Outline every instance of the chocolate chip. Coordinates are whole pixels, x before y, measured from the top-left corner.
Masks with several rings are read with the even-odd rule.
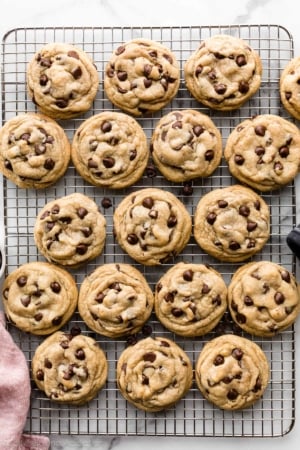
[[[28,295],[26,296],[21,297],[20,302],[21,300],[21,302],[24,307],[28,307],[31,301],[31,297]]]
[[[112,127],[112,126],[111,122],[110,122],[106,120],[101,124],[101,129],[103,133],[106,133],[111,131]]]
[[[134,150],[130,150],[129,155],[129,160],[132,161],[136,158],[137,154],[137,153],[136,149],[132,149]]]
[[[69,51],[68,51],[67,55],[70,57],[74,58],[79,60],[80,59],[78,54],[75,50],[71,50]]]
[[[18,277],[16,281],[19,287],[24,287],[26,285],[28,277],[27,279],[27,276],[21,276],[19,277]]]
[[[45,153],[46,151],[46,145],[44,144],[35,144],[34,148],[35,150],[36,155],[41,155]]]
[[[193,194],[193,186],[191,181],[187,181],[183,183],[182,191],[183,195],[188,196],[194,195]]]
[[[257,391],[261,390],[262,386],[262,383],[260,377],[258,376],[256,380],[255,387],[254,385],[253,392],[257,392]]]
[[[292,93],[290,92],[285,92],[285,97],[288,102],[290,100],[292,96]]]
[[[166,347],[170,347],[170,345],[167,341],[161,340],[160,342],[161,346]]]
[[[243,205],[239,207],[239,214],[245,217],[248,217],[250,213],[250,209],[247,205]]]
[[[283,304],[285,300],[285,296],[280,292],[276,292],[274,296],[275,303],[278,305]]]
[[[82,75],[82,70],[79,66],[71,72],[73,77],[75,80],[79,79]]]
[[[59,326],[61,324],[62,320],[62,316],[56,316],[56,317],[52,319],[52,324],[55,326]]]
[[[182,121],[178,120],[176,121],[172,124],[172,128],[175,129],[182,129],[183,123],[182,125]]]
[[[259,156],[261,156],[265,154],[265,148],[261,146],[257,146],[255,149],[255,153]]]
[[[223,209],[227,207],[228,206],[228,202],[225,200],[219,200],[218,203],[218,207]]]
[[[205,131],[204,127],[203,127],[200,125],[197,125],[193,126],[193,133],[198,137]]]
[[[243,94],[245,94],[249,91],[250,87],[249,88],[249,83],[245,81],[241,81],[239,84],[239,92]]]
[[[10,161],[6,159],[4,163],[6,169],[12,171],[13,171],[13,169],[12,165]]]
[[[92,232],[92,229],[89,227],[82,227],[80,231],[82,232],[85,237],[87,237],[91,236]]]
[[[254,303],[251,297],[247,295],[244,297],[244,304],[247,306],[252,306]]]
[[[218,354],[214,360],[213,364],[216,366],[218,366],[224,364],[224,360],[225,361],[223,356],[220,354]]]
[[[255,130],[255,134],[259,136],[264,136],[266,131],[266,127],[262,125],[257,125],[254,130]]]
[[[156,177],[157,173],[155,166],[151,164],[149,164],[146,168],[146,174],[148,178],[152,178]]]
[[[186,270],[183,274],[183,279],[186,281],[191,282],[193,280],[194,272],[190,269],[188,270]]]
[[[53,169],[55,165],[55,161],[51,158],[47,158],[45,161],[44,166],[44,168],[48,170],[52,170]]]
[[[227,88],[226,84],[220,83],[214,86],[215,91],[220,95],[222,95],[226,92]]]
[[[41,74],[39,81],[39,82],[41,86],[45,86],[47,83],[48,82],[48,78],[46,74]]]
[[[107,156],[109,157],[104,157],[103,160],[103,165],[107,168],[111,168],[113,167],[115,163],[115,159],[112,157]]]
[[[234,157],[234,162],[238,165],[243,165],[245,161],[244,157],[242,155],[238,154],[237,153]]]
[[[42,57],[39,62],[42,67],[46,67],[47,68],[51,67],[52,64],[50,58],[44,58]]]
[[[206,218],[206,221],[211,225],[213,225],[217,217],[218,216],[214,213],[212,212],[208,214]]]
[[[234,358],[239,361],[242,359],[243,355],[243,351],[239,348],[235,348],[232,350],[232,354],[233,358]]]
[[[173,215],[170,215],[170,216],[167,221],[167,224],[168,228],[172,228],[176,226],[177,222],[177,217]]]
[[[230,241],[229,245],[229,249],[235,251],[239,249],[240,249],[240,244],[238,242],[234,241]]]
[[[55,103],[55,104],[58,108],[63,109],[67,107],[69,102],[68,101],[67,99],[61,98],[62,99],[57,99]]]
[[[142,374],[142,385],[149,385],[149,379],[146,375]]]
[[[283,271],[282,273],[281,271],[281,276],[282,280],[288,283],[292,282],[291,281],[290,273],[287,271]]]
[[[156,360],[156,354],[152,352],[148,352],[143,355],[143,359],[144,361],[153,362]]]
[[[88,246],[86,244],[80,243],[82,244],[77,245],[76,249],[76,253],[80,255],[84,255],[87,251],[88,250]]]
[[[174,302],[175,294],[172,292],[167,292],[164,297],[164,300],[168,303],[172,303]]]
[[[195,76],[197,77],[201,74],[203,70],[203,66],[202,65],[198,65],[195,71]]]
[[[30,137],[31,137],[30,133],[24,133],[20,136],[20,140],[21,139],[27,142],[28,144],[30,141]]]
[[[147,198],[143,199],[142,205],[146,208],[151,209],[153,207],[154,203],[153,199],[151,198],[153,197],[145,197]]]
[[[112,206],[112,202],[110,198],[104,197],[101,202],[102,207],[105,209],[107,209],[111,207]]]
[[[209,79],[213,81],[217,79],[216,71],[214,69],[210,71],[209,71],[207,75]]]
[[[289,148],[286,146],[282,146],[281,148],[280,146],[279,153],[282,158],[286,158],[289,154]]]
[[[77,214],[80,219],[83,219],[88,213],[89,212],[85,209],[87,208],[81,207],[80,206],[77,210]]]
[[[36,315],[35,313],[34,319],[38,322],[42,320],[43,316],[43,314],[41,313],[37,313]]]
[[[72,337],[73,337],[77,336],[81,334],[81,329],[78,325],[74,325],[74,327],[73,325],[70,331]]]
[[[236,389],[233,388],[228,391],[227,396],[228,400],[232,401],[236,400],[236,399],[238,396],[239,395]]]
[[[236,64],[240,67],[241,67],[247,64],[247,61],[245,55],[241,54],[237,56],[235,60]]]
[[[84,350],[80,348],[81,349],[77,349],[75,352],[75,357],[80,360],[84,360],[86,356],[85,357],[85,353]]]
[[[257,222],[251,221],[247,221],[247,231],[250,232],[254,231],[257,227],[258,226]]]
[[[171,312],[173,316],[178,318],[182,316],[184,313],[182,309],[178,308],[172,308]]]
[[[61,286],[58,282],[54,281],[55,282],[51,282],[50,286],[51,290],[55,293],[59,293],[61,290]]]
[[[50,369],[52,368],[52,364],[50,360],[47,358],[45,358],[44,364],[45,368]]]
[[[40,381],[43,381],[44,379],[44,373],[42,369],[38,369],[36,373],[36,379]]]
[[[204,295],[209,293],[211,289],[210,288],[206,283],[203,283],[202,290],[201,288],[201,293],[204,294]]]
[[[138,243],[139,241],[139,240],[136,234],[132,233],[127,236],[127,241],[130,245],[134,245]]]
[[[282,164],[280,164],[282,163],[278,161],[274,163],[274,168],[275,172],[282,172],[282,171],[284,168]]]
[[[88,168],[93,169],[91,168],[97,169],[98,167],[98,166],[97,162],[92,159],[94,158],[89,158],[88,161]]]
[[[128,77],[128,75],[126,71],[118,71],[117,73],[117,77],[119,80],[120,81],[126,81]]]
[[[246,323],[246,316],[244,314],[238,313],[236,315],[236,319],[238,323],[242,324]]]
[[[115,51],[115,53],[117,56],[121,54],[125,51],[125,46],[122,45],[118,47]]]

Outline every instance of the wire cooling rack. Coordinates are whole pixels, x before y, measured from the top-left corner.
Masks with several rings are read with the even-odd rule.
[[[214,331],[200,338],[192,339],[179,338],[163,328],[153,315],[148,323],[154,335],[162,335],[173,339],[184,348],[194,364],[204,343],[217,335],[228,333],[242,334],[261,345],[269,360],[271,371],[270,383],[262,399],[246,410],[233,412],[220,410],[204,400],[195,385],[175,407],[155,414],[139,411],[125,401],[118,391],[116,385],[115,367],[119,355],[126,345],[126,339],[112,340],[93,333],[85,327],[77,312],[63,330],[70,330],[74,324],[80,325],[82,332],[94,337],[106,352],[109,363],[109,373],[106,385],[96,398],[82,407],[59,405],[48,399],[33,384],[31,405],[25,429],[30,433],[185,436],[246,436],[269,437],[284,435],[292,429],[295,419],[295,335],[293,327],[272,339],[256,338],[247,335],[234,326],[227,314]],[[92,56],[100,75],[98,95],[91,110],[79,118],[61,122],[70,140],[80,123],[91,115],[114,108],[105,95],[103,89],[103,69],[114,48],[133,38],[143,37],[159,41],[173,50],[181,66],[202,40],[214,34],[225,33],[243,38],[260,54],[263,64],[263,76],[260,91],[238,111],[224,113],[208,110],[192,99],[182,81],[177,97],[160,112],[146,118],[138,119],[149,139],[159,118],[173,109],[195,108],[209,115],[221,131],[224,145],[231,130],[242,120],[257,114],[274,114],[289,118],[280,103],[278,85],[281,70],[293,56],[293,41],[289,32],[279,25],[230,25],[232,26],[101,28],[27,28],[11,30],[2,39],[2,122],[24,112],[35,111],[35,107],[26,94],[26,67],[35,52],[48,42],[69,42],[81,47]],[[116,192],[93,187],[84,182],[71,165],[64,177],[53,186],[41,191],[19,189],[9,181],[3,180],[4,224],[6,260],[6,275],[25,262],[42,260],[34,244],[33,229],[37,213],[46,202],[75,191],[84,193],[96,200],[107,219],[107,236],[105,250],[101,256],[79,269],[72,272],[79,286],[85,276],[100,264],[111,262],[126,262],[134,265],[144,274],[152,288],[169,266],[180,260],[210,264],[222,274],[226,283],[239,265],[221,263],[201,251],[192,238],[183,252],[172,262],[160,268],[144,267],[135,263],[125,255],[114,239],[112,225],[113,212],[122,198],[133,190],[153,186],[170,190],[185,204],[192,216],[199,198],[213,189],[235,183],[228,170],[224,159],[212,177],[193,181],[192,195],[185,195],[183,185],[168,182],[149,166],[140,182],[129,188]],[[270,260],[283,265],[289,270],[295,273],[295,259],[287,247],[285,237],[295,224],[295,187],[292,183],[281,190],[262,194],[271,209],[271,236],[265,247],[253,260]],[[19,331],[8,323],[10,332],[26,356],[29,366],[35,349],[42,339]],[[111,199],[112,207],[104,210],[100,204],[104,196]]]

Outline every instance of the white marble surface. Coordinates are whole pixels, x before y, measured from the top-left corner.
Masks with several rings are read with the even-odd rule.
[[[298,7],[298,0],[210,0],[206,2],[194,0],[146,0],[90,0],[85,2],[81,0],[53,0],[49,1],[23,0],[1,0],[1,9],[0,32],[1,36],[7,31],[15,27],[58,26],[154,26],[202,25],[237,24],[278,24],[287,28],[291,33],[294,39],[295,49],[295,55],[300,54],[300,33]],[[172,446],[174,450],[178,450],[188,445],[191,450],[204,446],[207,450],[215,448],[220,445],[224,449],[237,449],[242,445],[245,450],[252,449],[256,447],[275,450],[284,446],[291,450],[295,449],[300,438],[300,423],[298,419],[293,431],[283,438],[261,439],[244,439],[190,438],[167,438],[123,437],[51,436],[51,449],[56,450],[83,449],[81,450],[93,449],[144,450],[152,449],[153,446],[159,446],[161,450],[167,450]],[[300,332],[298,323],[297,336],[297,343],[300,339]],[[297,395],[296,412],[299,406],[299,395]],[[295,358],[299,361],[300,354]]]

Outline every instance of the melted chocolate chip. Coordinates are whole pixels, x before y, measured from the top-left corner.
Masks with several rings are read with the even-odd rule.
[[[257,125],[254,130],[255,130],[255,134],[259,136],[264,136],[266,131],[266,127],[262,125]]]
[[[62,322],[62,316],[58,316],[52,319],[52,324],[55,326],[59,326]]]
[[[247,295],[244,297],[244,304],[247,306],[252,306],[254,303],[251,297]]]
[[[289,154],[289,150],[288,146],[283,146],[279,148],[279,153],[282,158],[286,158]]]
[[[40,381],[43,381],[44,379],[44,373],[42,369],[38,369],[36,373],[36,379]]]
[[[249,91],[250,87],[248,82],[244,81],[241,81],[239,84],[239,92],[243,94],[245,94]]]
[[[214,213],[212,212],[208,214],[206,218],[206,221],[211,225],[213,225],[217,217],[218,216]]]
[[[167,221],[167,224],[168,228],[172,228],[176,226],[177,224],[177,217],[173,215],[170,215]]]
[[[291,281],[290,273],[287,271],[283,271],[282,273],[281,271],[281,276],[282,280],[288,283],[292,282]]]
[[[193,280],[194,272],[190,269],[188,270],[186,270],[183,274],[183,279],[186,281],[191,282]]]
[[[75,80],[79,79],[82,75],[82,70],[79,66],[72,71],[72,75]]]
[[[27,281],[27,276],[22,276],[18,277],[16,281],[19,287],[24,287],[26,285]]]
[[[210,149],[206,151],[205,154],[205,160],[208,161],[212,161],[214,158],[214,150]]]
[[[146,208],[148,209],[152,209],[153,205],[154,205],[154,201],[152,197],[145,197],[147,198],[143,199],[142,205]]]
[[[238,154],[237,153],[234,157],[234,162],[238,165],[243,165],[245,161],[244,157],[242,155]]]
[[[76,249],[76,253],[80,255],[84,255],[87,251],[88,250],[88,246],[86,244],[80,243],[82,244],[77,245]]]
[[[104,157],[103,160],[103,165],[107,168],[111,168],[113,167],[115,163],[115,159],[112,157],[107,156],[109,157]]]
[[[88,213],[89,212],[85,209],[87,208],[81,207],[77,209],[77,214],[80,219],[83,219]]]
[[[219,354],[219,356],[218,354],[214,360],[213,364],[216,366],[218,366],[224,364],[224,360],[225,361],[223,356]]]
[[[51,290],[55,293],[59,293],[61,290],[61,286],[58,282],[54,281],[55,282],[51,282],[50,286]]]
[[[129,155],[129,160],[132,161],[136,158],[137,154],[137,153],[136,149],[132,149],[134,150],[130,150]]]
[[[39,82],[41,86],[45,86],[47,83],[48,82],[48,78],[46,74],[41,74],[39,81]]]
[[[84,350],[80,348],[81,349],[77,349],[75,352],[75,357],[80,360],[84,360],[86,356],[85,357],[85,353]]]
[[[112,124],[108,121],[107,120],[105,121],[101,124],[101,129],[103,133],[105,133],[110,132],[112,128]]]
[[[70,57],[74,58],[79,60],[80,59],[78,54],[75,50],[71,50],[69,51],[68,51],[67,55]]]
[[[156,354],[152,352],[148,352],[143,355],[143,359],[144,361],[153,362],[156,360]]]
[[[55,103],[58,108],[63,109],[67,107],[69,102],[68,101],[67,99],[61,98],[62,99],[57,99]]]
[[[276,292],[274,296],[275,303],[278,305],[283,304],[285,300],[285,296],[280,292]]]
[[[250,209],[247,205],[243,205],[239,207],[239,214],[245,217],[248,217],[250,213]]]
[[[51,158],[48,158],[45,160],[44,167],[46,170],[51,170],[53,169],[55,165],[55,161]]]
[[[215,91],[220,95],[226,94],[225,93],[227,89],[227,86],[225,84],[221,83],[214,85],[214,87]]]
[[[120,81],[126,81],[128,77],[128,75],[126,71],[118,71],[117,73],[117,77],[119,80]]]
[[[121,45],[123,46],[119,46],[115,51],[115,55],[117,55],[117,56],[121,54],[125,51],[125,46]]]
[[[236,315],[236,319],[238,323],[242,324],[246,323],[246,319],[245,315],[241,314],[242,313],[237,313]]]
[[[245,55],[241,54],[237,56],[235,60],[236,64],[240,67],[241,67],[247,64],[247,61]]]
[[[132,233],[127,236],[127,241],[130,245],[134,245],[138,243],[139,241],[139,240],[136,234]]]
[[[21,297],[20,302],[21,300],[21,302],[24,307],[28,307],[31,301],[31,297],[28,295],[26,296]]]
[[[230,241],[229,245],[229,249],[235,251],[239,249],[240,249],[240,244],[238,242],[234,241]]]
[[[178,308],[172,308],[171,312],[173,316],[178,318],[182,316],[184,313],[182,309]]]
[[[237,389],[230,389],[227,394],[227,396],[228,400],[232,401],[236,400],[236,399],[238,396],[239,395],[237,391],[235,390]]]
[[[43,316],[43,314],[41,313],[37,313],[36,315],[35,313],[34,319],[38,322],[40,322],[42,320]]]
[[[45,368],[50,369],[52,368],[52,364],[50,360],[47,358],[45,358],[44,364]]]
[[[239,361],[242,359],[243,355],[243,351],[239,348],[235,348],[232,350],[232,354],[233,358],[234,358]]]

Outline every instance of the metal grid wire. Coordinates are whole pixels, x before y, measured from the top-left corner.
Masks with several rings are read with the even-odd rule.
[[[293,327],[271,339],[255,338],[243,333],[233,324],[227,313],[214,331],[200,338],[187,339],[173,335],[161,326],[153,315],[149,321],[153,335],[161,335],[173,339],[184,348],[194,364],[204,343],[217,335],[228,333],[242,334],[261,345],[269,360],[271,369],[270,383],[262,399],[246,410],[233,412],[220,410],[204,400],[194,384],[187,395],[173,408],[156,414],[139,411],[125,401],[116,388],[115,366],[119,355],[126,345],[126,339],[113,340],[97,335],[86,328],[77,312],[63,330],[69,330],[77,323],[85,333],[94,337],[105,351],[109,362],[109,374],[107,384],[94,400],[82,407],[60,405],[48,399],[33,384],[31,406],[25,430],[35,433],[125,435],[246,436],[272,437],[284,435],[293,428],[295,417],[295,336]],[[150,117],[138,119],[149,139],[159,118],[173,109],[195,108],[209,115],[221,131],[224,145],[231,130],[242,120],[257,114],[274,114],[289,118],[280,103],[278,85],[281,70],[293,56],[293,40],[288,31],[277,25],[234,25],[228,26],[121,28],[28,28],[9,31],[2,39],[2,123],[18,114],[36,110],[26,93],[26,67],[35,52],[48,42],[69,42],[81,47],[92,56],[100,75],[98,95],[91,110],[79,118],[61,122],[70,140],[81,121],[101,111],[115,109],[105,96],[103,89],[103,69],[113,50],[125,41],[139,37],[149,38],[162,43],[172,49],[181,65],[198,46],[201,40],[218,33],[226,33],[243,38],[260,54],[263,64],[263,76],[260,91],[238,111],[222,113],[207,109],[191,98],[182,81],[177,97],[164,109]],[[222,274],[226,283],[239,265],[231,263],[221,263],[201,251],[192,238],[183,252],[172,262],[161,267],[145,267],[137,264],[123,253],[113,237],[112,218],[115,208],[124,196],[136,189],[154,186],[170,190],[184,203],[192,216],[199,198],[212,189],[236,183],[228,171],[224,159],[212,177],[193,181],[193,195],[184,196],[182,184],[170,183],[157,173],[156,177],[149,177],[149,172],[134,186],[117,192],[88,185],[70,166],[66,175],[53,186],[41,191],[19,189],[9,181],[3,180],[6,264],[6,273],[10,273],[23,263],[42,259],[34,244],[33,229],[37,213],[46,202],[75,191],[84,193],[96,200],[107,220],[107,237],[104,254],[73,272],[79,286],[85,276],[100,264],[112,262],[125,262],[136,266],[145,276],[152,288],[164,272],[174,263],[182,260],[192,262],[210,264]],[[271,236],[265,247],[253,260],[270,260],[283,265],[289,270],[295,273],[295,259],[287,247],[285,237],[295,224],[295,188],[292,184],[278,191],[262,194],[271,209]],[[42,339],[22,332],[9,325],[10,332],[25,354],[29,365],[35,349]],[[104,196],[112,199],[112,207],[105,210],[100,206]]]

